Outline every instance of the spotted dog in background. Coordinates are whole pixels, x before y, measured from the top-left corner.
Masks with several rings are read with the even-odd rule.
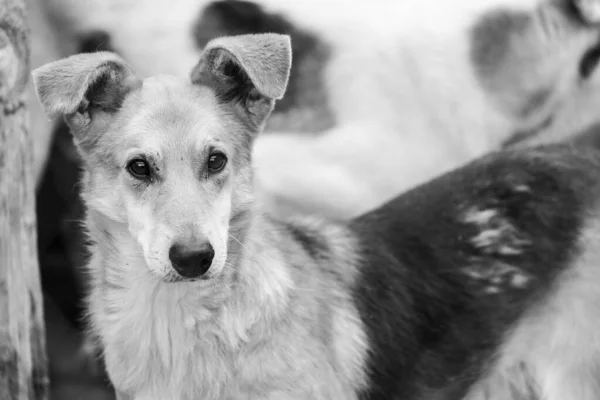
[[[289,36],[274,34],[227,36],[209,42],[189,77],[159,76],[142,79],[118,56],[108,52],[76,55],[41,67],[32,74],[41,103],[48,114],[64,116],[84,164],[83,193],[92,254],[88,267],[92,277],[89,307],[92,329],[105,353],[107,371],[121,399],[370,400],[519,400],[594,400],[600,398],[600,247],[600,151],[571,145],[558,145],[493,153],[430,181],[347,223],[273,217],[253,195],[252,148],[277,100],[283,97],[292,64]]]
[[[350,224],[362,239],[362,272],[357,279],[356,299],[368,328],[370,357],[367,366],[373,385],[365,399],[426,399],[511,400],[596,399],[600,394],[600,380],[596,373],[600,360],[596,303],[600,294],[597,284],[600,278],[598,199],[600,186],[597,178],[600,158],[596,150],[581,150],[565,145],[491,154],[413,190]]]
[[[315,212],[343,220],[370,210],[403,191],[500,147],[559,141],[599,121],[600,88],[596,66],[600,55],[597,0],[464,0],[448,2],[429,0],[342,2],[335,0],[309,2],[302,0],[219,1],[111,0],[103,1],[53,0],[39,2],[63,36],[75,36],[91,31],[106,31],[116,50],[144,76],[166,73],[185,74],[209,39],[219,36],[249,33],[273,32],[291,35],[294,54],[289,94],[274,111],[264,136],[258,139],[254,151],[257,191],[272,212],[281,215]]]

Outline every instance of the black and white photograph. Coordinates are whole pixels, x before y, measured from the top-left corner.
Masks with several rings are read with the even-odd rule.
[[[600,0],[0,0],[0,400],[600,400]]]

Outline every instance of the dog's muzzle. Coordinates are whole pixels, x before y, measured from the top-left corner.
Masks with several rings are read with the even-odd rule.
[[[210,243],[204,243],[196,247],[193,247],[176,244],[172,245],[169,251],[169,258],[175,271],[182,277],[190,279],[202,277],[209,269],[212,263],[214,256],[214,249]]]

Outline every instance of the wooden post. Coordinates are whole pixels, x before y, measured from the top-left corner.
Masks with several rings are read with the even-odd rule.
[[[34,189],[32,143],[29,135],[25,93],[30,71],[29,36],[23,0],[0,0],[0,400],[39,400],[48,398],[48,382],[42,298],[36,248],[36,228],[34,208]]]

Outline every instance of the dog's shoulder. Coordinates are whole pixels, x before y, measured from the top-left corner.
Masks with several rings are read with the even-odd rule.
[[[270,221],[277,227],[277,231],[281,233],[278,237],[279,245],[289,255],[288,259],[290,266],[303,271],[312,270],[311,275],[326,275],[328,280],[332,278],[340,284],[340,288],[350,288],[356,275],[358,262],[358,244],[356,236],[344,224],[327,220],[316,216],[305,216],[297,218],[283,220],[274,218]]]
[[[571,265],[581,251],[579,239],[589,217],[594,211],[600,192],[600,155],[594,151],[565,146],[547,146],[542,148],[491,154],[414,189],[372,212],[356,219],[350,226],[359,239],[359,269],[354,290],[356,304],[365,322],[371,348],[370,368],[372,385],[390,393],[403,393],[408,399],[427,388],[458,398],[464,395],[501,344],[507,332],[532,305],[551,292],[556,277]],[[412,350],[399,354],[393,343],[413,343]],[[409,371],[414,380],[399,379],[399,371]]]

